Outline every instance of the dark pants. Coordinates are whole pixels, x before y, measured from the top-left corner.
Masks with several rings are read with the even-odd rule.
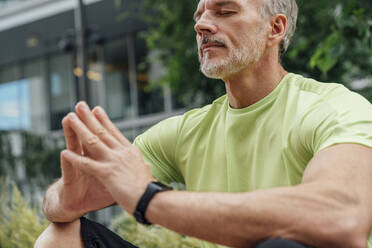
[[[124,240],[120,237],[104,226],[98,223],[94,222],[83,217],[80,219],[81,223],[81,233],[83,241],[85,248],[139,248]]]
[[[85,248],[139,248],[124,240],[120,237],[102,225],[98,223],[94,222],[83,217],[79,220],[81,220],[81,232]],[[264,241],[256,245],[255,248],[308,248],[300,243],[281,239],[274,239],[270,240]]]
[[[254,247],[256,248],[307,248],[310,246],[306,246],[300,243],[283,239],[270,239],[272,240],[268,240],[261,242]]]

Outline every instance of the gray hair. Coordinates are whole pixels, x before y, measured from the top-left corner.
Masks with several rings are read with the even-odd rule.
[[[298,12],[298,8],[296,0],[263,0],[263,4],[260,9],[261,15],[265,18],[269,18],[274,16],[278,14],[282,14],[286,16],[288,21],[287,22],[287,30],[285,35],[280,45],[280,55],[284,54],[287,50],[290,44],[291,38],[293,37],[296,27]]]

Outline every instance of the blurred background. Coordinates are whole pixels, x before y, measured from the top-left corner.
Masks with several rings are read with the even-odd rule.
[[[224,94],[224,83],[205,78],[199,71],[192,16],[198,1],[180,0],[0,0],[0,164],[1,192],[8,191],[11,184],[17,185],[26,201],[38,207],[46,186],[60,176],[59,153],[65,146],[61,126],[61,120],[79,100],[85,100],[92,106],[101,105],[127,138],[132,140],[149,127],[163,119],[212,102],[216,98]],[[341,83],[372,101],[372,0],[323,0],[313,1],[297,0],[300,9],[297,30],[288,52],[281,59],[286,70],[323,81]],[[109,223],[111,216],[121,210],[113,208],[91,216],[104,223]]]

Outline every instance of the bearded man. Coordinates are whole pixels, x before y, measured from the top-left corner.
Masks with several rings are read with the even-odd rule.
[[[134,247],[102,226],[82,217],[85,213],[103,208],[116,203],[143,224],[157,224],[180,233],[204,240],[201,247],[306,247],[371,248],[372,208],[372,108],[368,101],[338,84],[324,84],[286,71],[280,64],[280,57],[286,50],[296,27],[297,7],[295,0],[201,0],[194,15],[201,71],[208,77],[221,79],[225,82],[227,94],[209,105],[163,121],[137,138],[133,145],[118,131],[102,109],[98,107],[91,110],[83,101],[76,106],[76,113],[71,113],[62,121],[68,149],[61,153],[62,178],[48,189],[45,196],[44,213],[52,223],[37,241],[36,247]],[[178,182],[185,183],[187,191],[173,191],[156,181],[165,183]]]

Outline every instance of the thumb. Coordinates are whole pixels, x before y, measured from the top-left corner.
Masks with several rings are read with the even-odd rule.
[[[67,184],[71,184],[76,179],[78,175],[77,176],[78,171],[73,167],[71,163],[66,160],[65,156],[63,156],[63,152],[61,152],[60,158],[61,170],[63,183],[69,185]]]
[[[99,175],[101,171],[101,167],[97,162],[93,160],[88,157],[77,154],[69,150],[66,150],[62,151],[61,155],[63,158],[68,164],[72,169],[80,170],[82,172],[93,176],[97,176]]]

